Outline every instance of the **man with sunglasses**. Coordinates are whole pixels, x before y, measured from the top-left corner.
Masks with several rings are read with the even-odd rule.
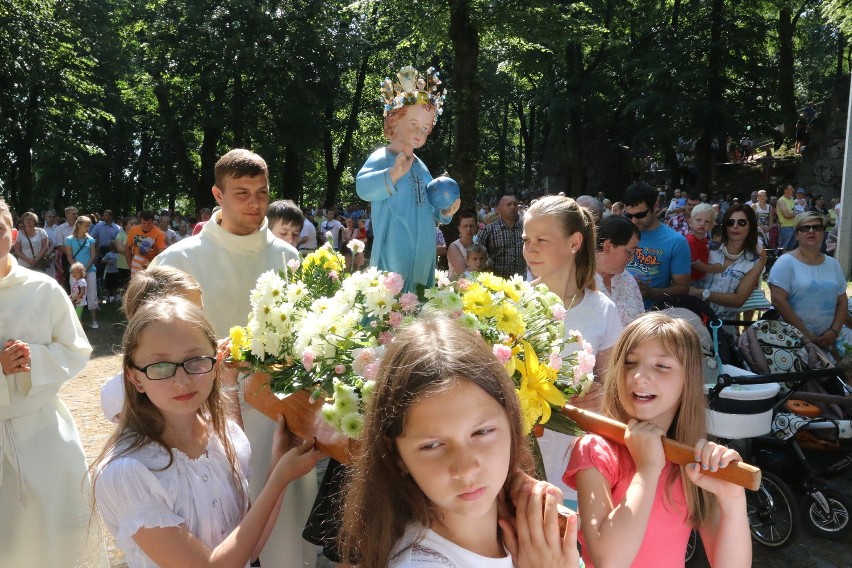
[[[691,269],[691,259],[689,247],[686,239],[683,235],[661,223],[658,217],[657,192],[654,188],[642,182],[632,184],[626,189],[624,195],[624,216],[633,222],[640,231],[641,237],[633,258],[627,266],[627,270],[635,276],[647,310],[658,299],[667,295],[687,294],[689,290],[689,281]]]

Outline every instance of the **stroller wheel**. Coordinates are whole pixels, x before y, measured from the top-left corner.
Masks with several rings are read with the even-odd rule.
[[[849,526],[849,511],[850,507],[847,498],[840,493],[830,490],[823,490],[805,496],[805,510],[803,515],[808,529],[812,534],[830,539],[839,539],[844,536]]]
[[[765,546],[775,548],[783,547],[791,543],[796,532],[799,514],[795,498],[787,485],[780,478],[764,470],[761,484],[757,491],[746,491],[747,511],[751,533],[754,540]]]
[[[697,529],[692,529],[687,545],[685,563],[687,566],[698,565],[706,560],[706,555],[699,533]]]

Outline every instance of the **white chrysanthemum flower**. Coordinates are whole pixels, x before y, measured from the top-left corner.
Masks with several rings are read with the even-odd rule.
[[[351,387],[347,387],[342,389],[335,389],[334,398],[334,404],[340,414],[344,415],[358,410],[358,406],[359,400],[357,395]]]
[[[361,396],[363,401],[365,405],[370,403],[375,392],[376,385],[376,381],[370,380],[366,380],[361,387]]]
[[[323,405],[321,410],[321,414],[324,420],[338,429],[340,428],[340,420],[342,416],[339,413],[336,407],[332,404],[327,403]]]
[[[388,293],[387,290],[380,287],[372,288],[365,292],[364,296],[368,313],[380,316],[385,316],[392,310],[393,304],[393,296]]]
[[[304,283],[300,279],[300,281],[295,282],[288,285],[286,291],[286,297],[288,301],[293,302],[297,302],[303,299],[308,293],[308,291]]]
[[[365,247],[364,243],[357,239],[351,239],[347,244],[347,248],[355,254],[358,254],[364,251]]]
[[[364,418],[359,412],[353,412],[343,416],[340,420],[340,432],[349,437],[355,439],[359,438],[363,429],[364,423]]]

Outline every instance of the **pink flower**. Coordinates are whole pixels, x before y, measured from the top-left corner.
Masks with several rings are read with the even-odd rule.
[[[300,260],[298,259],[289,259],[291,260],[287,261],[287,265],[290,270],[295,272],[298,268],[300,264]]]
[[[464,278],[460,278],[457,282],[458,287],[460,291],[465,291],[469,288],[470,284],[470,281]]]
[[[336,374],[343,374],[346,370],[346,366],[342,364],[339,364],[335,366],[334,370]]]
[[[505,345],[501,344],[495,344],[492,349],[493,353],[500,363],[504,365],[510,360],[512,356],[512,352],[511,348]]]
[[[450,285],[451,283],[449,279],[446,276],[439,279],[437,283],[439,287],[446,287]]]
[[[556,304],[551,307],[551,313],[554,320],[561,321],[564,319],[566,312],[565,308],[560,304]]]
[[[338,280],[339,276],[336,270],[330,270],[328,274],[328,275],[330,279],[335,281]]]
[[[390,272],[380,276],[380,283],[390,291],[394,296],[400,293],[403,287],[404,283],[402,276],[398,273]]]
[[[400,303],[402,311],[408,313],[414,311],[417,307],[419,302],[416,294],[412,293],[404,293],[400,298]]]
[[[556,371],[559,371],[563,365],[563,361],[561,356],[557,353],[551,353],[549,360],[549,366]]]
[[[392,342],[393,338],[393,334],[388,331],[384,331],[379,334],[378,340],[381,345],[387,345]]]
[[[588,352],[584,350],[577,352],[577,358],[578,362],[577,367],[580,374],[586,374],[594,370],[595,360],[595,356]]]
[[[304,368],[308,371],[312,369],[315,359],[315,355],[310,349],[306,349],[302,355],[302,364]]]
[[[388,318],[389,322],[389,325],[394,328],[399,326],[403,322],[403,317],[401,313],[397,311],[391,311]]]
[[[379,369],[380,365],[380,361],[377,360],[370,363],[365,366],[364,373],[364,378],[370,380],[375,380],[378,374]]]

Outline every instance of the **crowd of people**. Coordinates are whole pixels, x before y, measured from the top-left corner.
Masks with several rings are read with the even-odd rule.
[[[364,447],[345,476],[344,504],[324,505],[336,524],[329,557],[348,565],[408,567],[430,557],[455,566],[579,566],[578,537],[585,564],[654,566],[682,560],[690,528],[698,528],[711,561],[720,566],[750,566],[750,540],[742,489],[703,474],[739,459],[738,453],[705,440],[700,346],[696,332],[686,323],[647,311],[659,300],[686,294],[704,301],[726,320],[753,306],[770,249],[785,249],[768,274],[769,299],[782,318],[829,351],[847,320],[846,284],[838,263],[825,253],[827,229],[838,222],[839,210],[786,185],[774,203],[762,189],[750,201],[664,191],[639,181],[611,197],[548,195],[527,205],[511,195],[455,213],[458,206],[426,216],[428,230],[416,234],[429,256],[428,270],[406,258],[416,282],[430,282],[442,256],[450,279],[485,271],[544,284],[562,299],[566,334],[577,329],[596,355],[593,387],[572,403],[629,423],[626,447],[592,435],[576,441],[548,431],[539,441],[548,481],[534,481],[529,441],[522,434],[518,401],[506,372],[479,338],[450,319],[426,318],[400,333],[382,361],[376,393],[365,418]],[[322,454],[240,400],[239,368],[223,360],[230,327],[244,324],[256,278],[328,243],[343,254],[350,272],[401,254],[372,221],[393,212],[371,201],[323,209],[270,200],[266,162],[247,150],[233,150],[216,163],[213,196],[218,205],[192,218],[168,211],[145,211],[116,221],[112,210],[86,216],[68,206],[62,223],[54,211],[45,211],[43,227],[34,211],[14,216],[0,200],[0,314],[5,330],[0,360],[0,464],[0,530],[1,566],[106,566],[105,554],[89,521],[92,503],[84,496],[92,479],[95,506],[132,566],[313,566],[317,550],[305,527],[320,501],[314,467]],[[75,424],[57,395],[60,386],[82,369],[92,350],[80,320],[88,310],[91,329],[97,330],[99,307],[120,301],[129,320],[124,336],[122,369],[104,386],[104,413],[117,427],[88,473]],[[388,170],[365,166],[360,194],[381,197],[389,170],[410,159],[401,150],[374,156]],[[664,461],[660,436],[667,434],[695,447],[696,463],[682,470]],[[573,494],[581,513],[560,529],[555,505]],[[459,237],[447,245],[440,226],[453,218]],[[356,239],[367,244],[363,252],[346,245]],[[404,170],[395,181],[416,179]]]

